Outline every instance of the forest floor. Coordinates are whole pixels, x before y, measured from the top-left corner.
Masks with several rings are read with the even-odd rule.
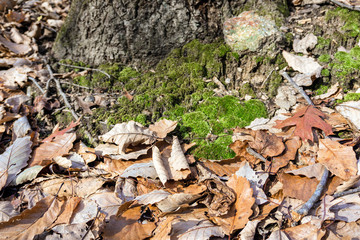
[[[63,0],[16,2],[0,0],[1,23],[0,46],[0,150],[0,239],[268,239],[350,239],[360,236],[360,184],[359,180],[360,112],[359,70],[360,64],[360,13],[323,1],[322,5],[290,6],[291,13],[282,29],[292,36],[290,45],[281,52],[282,62],[272,63],[273,71],[281,80],[274,95],[251,89],[242,93],[228,84],[226,78],[205,79],[212,87],[198,95],[191,95],[191,101],[198,101],[191,111],[175,115],[179,108],[158,115],[137,109],[141,113],[125,122],[121,117],[128,113],[113,107],[123,102],[132,107],[136,101],[149,99],[127,88],[147,74],[125,66],[92,67],[69,61],[55,62],[51,58],[51,47],[70,7],[69,1]],[[117,88],[89,84],[89,74],[116,85],[113,76],[130,82]],[[199,48],[223,49],[232,54],[228,47],[216,43]],[[159,102],[168,101],[165,94],[154,97]],[[187,46],[204,46],[196,40]],[[255,60],[262,65],[264,59],[260,57]],[[342,34],[334,36],[337,30]]]

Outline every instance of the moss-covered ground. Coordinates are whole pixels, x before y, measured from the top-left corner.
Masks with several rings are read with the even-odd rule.
[[[225,159],[235,156],[228,146],[231,142],[231,129],[237,126],[244,127],[257,117],[266,117],[267,113],[265,105],[259,101],[253,100],[242,102],[235,96],[216,97],[213,90],[217,85],[212,81],[204,81],[216,77],[226,85],[224,80],[226,64],[239,62],[239,55],[231,50],[228,46],[221,41],[208,44],[203,44],[197,40],[187,43],[183,48],[174,50],[152,70],[145,72],[139,72],[132,68],[122,66],[118,64],[98,66],[98,69],[105,71],[112,76],[110,79],[100,72],[95,72],[91,74],[74,78],[75,83],[97,89],[104,89],[108,92],[121,92],[125,89],[134,96],[132,102],[124,96],[119,97],[116,104],[110,109],[106,108],[96,108],[91,120],[96,125],[101,121],[105,121],[109,125],[134,120],[144,125],[152,123],[161,118],[165,118],[179,121],[179,126],[176,133],[190,142],[195,141],[198,145],[193,151],[196,157],[211,159]],[[251,94],[251,86],[245,86],[237,90],[231,89],[236,95]],[[206,138],[209,134],[217,135],[214,139]]]

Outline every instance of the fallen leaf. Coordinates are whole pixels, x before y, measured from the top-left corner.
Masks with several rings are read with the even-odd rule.
[[[322,174],[324,170],[324,166],[321,164],[317,163],[308,166],[302,167],[301,168],[285,172],[288,173],[290,173],[296,175],[300,175],[305,176],[308,178],[315,178],[320,181]]]
[[[11,108],[11,112],[15,113],[19,113],[19,111],[22,105],[31,99],[26,95],[15,95],[10,97],[5,100],[6,105],[7,105]]]
[[[24,137],[31,131],[31,127],[29,122],[26,116],[23,116],[15,121],[13,125],[13,133],[15,136],[15,138],[20,138]]]
[[[5,222],[7,221],[11,218],[17,215],[18,215],[18,213],[14,208],[10,201],[0,201],[0,224],[1,222]]]
[[[117,213],[119,208],[123,202],[120,198],[118,198],[114,192],[104,192],[100,193],[96,193],[89,196],[89,199],[95,201],[99,208],[100,208],[100,212],[104,213],[106,216],[106,220],[110,219],[110,216],[118,214]]]
[[[156,133],[159,138],[164,138],[166,137],[168,133],[172,132],[176,127],[178,122],[165,119],[163,119],[156,122],[156,123],[149,126],[149,130],[150,130]]]
[[[37,176],[44,167],[45,166],[42,166],[37,165],[27,168],[24,170],[19,174],[16,177],[12,182],[12,184],[17,185],[19,185],[28,181],[30,181],[36,178]]]
[[[177,238],[180,240],[194,240],[192,239],[201,240],[208,240],[212,237],[218,237],[223,238],[225,235],[222,230],[221,227],[215,225],[211,222],[208,220],[204,220],[195,226],[189,229],[184,233]]]
[[[111,216],[109,221],[106,225],[102,236],[104,240],[109,240],[113,239],[115,240],[119,239],[130,240],[135,240],[148,238],[152,236],[152,232],[156,227],[155,222],[151,221],[142,222],[141,217],[142,213],[141,206],[137,207],[131,208],[126,211],[120,216]]]
[[[150,144],[154,142],[156,137],[155,137],[154,133],[140,124],[133,121],[130,121],[127,123],[116,124],[113,129],[112,129],[107,133],[103,135],[99,136],[99,139],[105,142],[118,144],[119,148],[118,153],[122,154],[126,154],[126,150],[129,145]]]
[[[51,142],[56,136],[60,136],[63,135],[71,130],[80,124],[80,118],[75,122],[71,121],[71,122],[67,127],[62,130],[55,129],[55,131],[49,136],[42,141],[43,143],[47,142]]]
[[[335,107],[336,110],[343,116],[348,119],[355,125],[358,130],[360,129],[360,101],[349,101],[340,104]]]
[[[13,144],[9,147],[6,150],[0,157],[0,184],[1,182],[0,189],[6,186],[15,179],[18,174],[27,164],[31,151],[31,147],[32,143],[29,137],[22,137],[24,138],[19,138],[15,140]]]
[[[51,227],[62,224],[70,224],[70,220],[74,213],[74,211],[77,207],[80,202],[81,202],[82,198],[80,197],[72,197],[66,201],[64,210],[62,212],[58,217]]]
[[[285,146],[282,140],[282,138],[278,137],[274,134],[268,133],[266,131],[260,130],[261,131],[256,131],[255,134],[254,141],[249,142],[249,146],[265,157],[265,158],[269,156],[271,157],[279,155],[285,150]]]
[[[316,46],[317,42],[317,37],[312,33],[308,34],[301,40],[297,39],[294,39],[293,44],[293,48],[295,52],[299,53],[308,54],[307,50],[309,49],[313,49]]]
[[[291,239],[314,240],[317,240],[322,238],[326,233],[326,230],[321,229],[321,220],[316,219],[312,219],[310,222],[296,226],[296,227],[287,228],[283,230],[290,238]]]
[[[232,188],[236,195],[236,199],[235,203],[231,206],[230,211],[225,215],[221,217],[215,217],[215,222],[220,225],[224,232],[230,235],[233,231],[244,228],[249,220],[249,218],[253,212],[252,207],[255,202],[255,200],[252,195],[253,195],[253,190],[251,189],[249,181],[243,177],[238,177],[237,175],[233,175],[226,184],[231,188]]]
[[[2,36],[0,36],[0,45],[1,45],[7,49],[11,52],[15,53],[17,55],[25,55],[31,52],[32,50],[32,48],[27,44],[18,44],[10,41],[6,39]]]
[[[347,223],[342,221],[338,222],[335,222],[329,226],[330,231],[331,231],[336,234],[339,238],[340,239],[354,239],[358,238],[359,235],[360,237],[360,226],[358,223],[354,222]]]
[[[284,167],[288,164],[290,160],[295,160],[295,159],[297,152],[301,145],[301,141],[298,137],[294,137],[285,141],[286,150],[280,155],[275,157],[273,157],[271,161],[267,161],[265,165],[267,170],[268,168],[270,172],[276,173],[280,168]]]
[[[43,143],[38,147],[34,150],[33,157],[29,164],[29,166],[40,165],[45,165],[49,162],[51,162],[54,157],[59,156],[63,156],[63,155],[68,153],[73,146],[73,142],[74,142],[76,138],[76,134],[74,133],[65,133],[64,135],[56,136],[53,140],[52,142],[47,142]]]
[[[51,196],[48,196],[37,203],[33,208],[25,210],[19,215],[12,218],[6,222],[0,223],[0,234],[3,239],[32,239],[38,234],[42,233],[54,222],[61,212],[64,201],[61,201]]]
[[[331,172],[337,176],[345,180],[349,180],[352,176],[353,178],[357,173],[357,160],[356,155],[352,147],[342,145],[339,143],[330,139],[320,139],[319,146],[318,158],[318,162],[322,164]]]
[[[283,128],[296,125],[296,128],[294,132],[294,136],[299,136],[303,140],[308,140],[313,141],[313,137],[312,128],[316,128],[320,129],[324,131],[327,136],[333,134],[331,125],[328,124],[322,119],[326,116],[321,111],[310,105],[299,110],[291,117],[287,119],[282,121],[278,121],[275,127],[278,128]]]

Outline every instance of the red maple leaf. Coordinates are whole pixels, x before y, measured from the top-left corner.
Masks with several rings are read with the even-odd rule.
[[[317,128],[323,130],[326,135],[330,135],[333,134],[332,130],[332,126],[325,122],[322,118],[325,118],[325,114],[311,105],[306,107],[302,108],[294,114],[294,116],[282,121],[277,121],[276,128],[282,128],[290,126],[296,126],[294,133],[294,135],[299,136],[303,140],[308,140],[313,141],[313,137],[312,128]]]

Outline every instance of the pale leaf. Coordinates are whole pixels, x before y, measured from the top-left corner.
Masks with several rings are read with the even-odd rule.
[[[252,169],[248,163],[248,162],[244,161],[240,166],[238,171],[235,174],[239,177],[245,177],[250,183],[251,188],[253,189],[253,192],[255,199],[257,205],[263,204],[267,202],[267,198],[263,190],[262,189],[269,175],[268,173],[257,173]]]
[[[290,238],[291,239],[316,240],[320,239],[325,235],[326,231],[321,228],[321,220],[316,219],[312,219],[310,222],[296,226],[296,227],[287,228],[283,230]]]
[[[121,177],[125,178],[130,177],[139,177],[155,179],[158,177],[157,173],[154,167],[153,162],[149,162],[147,163],[137,163],[130,166],[121,174]]]
[[[187,204],[188,204],[195,201],[195,200],[200,198],[203,195],[201,194],[197,194],[179,193],[175,193],[175,194],[167,196],[168,197],[158,202],[156,205],[162,212],[171,212],[176,210],[182,206],[180,205]]]
[[[20,87],[18,86],[23,87],[27,81],[27,76],[29,72],[33,71],[32,69],[27,66],[21,66],[17,67],[14,67],[10,69],[6,70],[1,70],[0,73],[0,77],[4,82],[4,86],[11,89],[17,89]]]
[[[166,183],[169,179],[168,173],[164,165],[164,162],[161,156],[161,154],[158,148],[159,147],[153,146],[152,150],[153,164],[154,167],[159,178],[161,182],[165,185]]]
[[[31,152],[31,147],[32,143],[29,137],[22,137],[24,138],[19,138],[15,140],[13,144],[9,147],[6,150],[0,157],[0,170],[1,182],[5,184],[1,188],[8,185],[12,181],[16,178],[17,174],[26,166]]]
[[[343,103],[336,106],[335,109],[343,116],[348,119],[355,125],[357,129],[360,129],[360,101],[350,101]]]
[[[46,236],[46,240],[71,239],[91,240],[96,239],[92,231],[86,231],[87,227],[89,226],[85,223],[82,223],[78,224],[61,224],[56,226],[52,228],[50,233],[48,233],[49,235]]]
[[[357,173],[357,162],[356,155],[351,146],[344,146],[337,142],[330,139],[320,139],[319,144],[318,161],[322,164],[331,172],[335,175],[345,180],[349,180],[352,176],[353,178]]]
[[[36,178],[37,176],[44,167],[45,166],[41,166],[37,165],[32,167],[27,168],[19,174],[16,177],[14,181],[12,181],[12,184],[17,185],[19,185],[28,181],[30,181]]]
[[[155,137],[154,133],[140,124],[133,121],[130,121],[127,123],[116,124],[113,129],[112,129],[107,133],[103,135],[99,136],[99,139],[105,142],[118,144],[119,148],[119,154],[126,154],[126,148],[130,145],[146,144],[150,144],[155,141]]]
[[[0,222],[4,222],[9,220],[12,217],[16,216],[18,214],[15,210],[13,206],[10,201],[0,201]]]
[[[74,211],[77,207],[80,202],[81,202],[82,198],[80,197],[71,197],[66,203],[63,211],[56,220],[53,224],[52,227],[56,225],[65,224],[70,224],[70,220],[74,213]]]
[[[95,201],[88,199],[84,200],[82,200],[78,205],[76,209],[74,210],[73,215],[73,216],[70,223],[73,224],[81,224],[86,223],[91,220],[92,220],[97,216],[98,212],[98,206]]]
[[[320,181],[322,174],[324,170],[324,166],[323,165],[319,163],[315,163],[315,164],[307,166],[297,169],[285,172],[288,173],[290,173],[296,175],[305,176],[308,178],[316,178]]]
[[[137,197],[135,199],[138,203],[144,205],[157,203],[168,197],[170,195],[172,195],[168,192],[163,190],[155,190],[151,192]]]
[[[170,169],[169,169],[171,174],[170,174],[172,179],[176,180],[180,180],[185,179],[191,174],[190,168],[186,158],[184,154],[178,139],[175,135],[173,139],[172,149],[170,158],[168,160]]]
[[[17,138],[25,137],[28,133],[30,130],[31,132],[31,127],[26,116],[23,116],[14,122],[13,127],[13,133],[16,137]]]
[[[181,240],[194,240],[192,239],[201,240],[207,240],[211,238],[212,237],[218,237],[223,238],[225,235],[222,230],[221,227],[215,225],[211,222],[208,220],[204,220],[197,225],[187,230],[184,234],[180,235],[178,239]]]
[[[110,215],[111,216],[116,214],[123,201],[114,194],[114,192],[104,192],[102,193],[96,193],[90,196],[89,199],[95,201],[100,208],[101,210],[100,209],[101,212],[106,214],[106,220],[110,219]]]
[[[165,119],[163,119],[156,122],[156,123],[149,126],[149,130],[150,130],[156,133],[159,138],[164,138],[166,137],[168,133],[172,132],[176,127],[177,125],[177,121],[173,121]]]

